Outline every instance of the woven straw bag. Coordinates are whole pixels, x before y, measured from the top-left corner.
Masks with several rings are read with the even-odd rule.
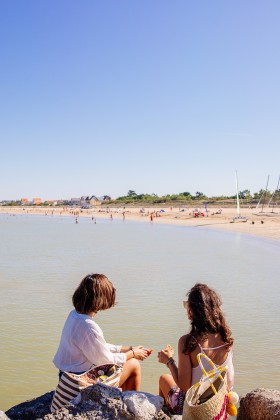
[[[228,419],[226,409],[228,402],[228,395],[227,380],[226,376],[227,366],[220,367],[215,365],[210,358],[209,358],[203,353],[199,353],[197,356],[198,362],[203,374],[199,382],[191,387],[187,392],[184,403],[182,420],[223,420]],[[207,373],[204,368],[200,358],[204,357],[212,365],[213,369]]]
[[[78,375],[68,372],[64,372],[61,377],[55,391],[51,405],[51,412],[53,413],[69,403],[73,399],[81,392],[81,390],[91,385],[94,385],[99,382],[103,383],[110,386],[118,387],[120,379],[123,369],[120,365],[108,364],[107,365],[97,366],[82,374]]]

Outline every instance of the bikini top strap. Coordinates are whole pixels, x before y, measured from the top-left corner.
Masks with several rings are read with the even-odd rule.
[[[224,344],[216,347],[210,348],[211,347],[206,348],[202,348],[199,344],[200,349],[204,351],[207,350],[205,351],[210,350],[214,350],[224,347],[228,345],[227,343]]]

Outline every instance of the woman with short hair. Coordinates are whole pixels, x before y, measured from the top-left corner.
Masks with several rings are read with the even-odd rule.
[[[81,374],[87,371],[94,366],[109,364],[115,364],[122,365],[123,369],[119,385],[124,390],[134,390],[139,391],[141,383],[141,371],[139,360],[143,360],[149,355],[151,351],[139,345],[134,347],[130,346],[113,345],[106,342],[103,333],[101,329],[94,319],[97,313],[100,311],[106,310],[114,306],[116,302],[116,290],[112,284],[104,274],[88,274],[81,282],[75,291],[72,298],[73,305],[75,309],[70,312],[66,321],[63,329],[59,346],[53,360],[54,364],[59,370],[60,378],[63,372],[69,372],[77,374]]]

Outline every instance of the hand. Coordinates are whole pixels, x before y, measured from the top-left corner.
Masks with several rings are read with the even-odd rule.
[[[171,356],[172,358],[174,354],[174,350],[171,345],[167,344],[164,350],[163,348],[159,353],[158,351],[158,361],[161,363],[166,364]]]
[[[153,351],[153,349],[148,348],[144,348],[147,352],[147,356],[150,356]]]
[[[162,350],[158,352],[158,360],[159,362],[165,364],[165,366],[170,357],[172,357],[172,355],[171,351],[166,349],[162,349]]]
[[[174,350],[170,344],[167,344],[165,348],[165,350],[166,350],[170,351],[171,357],[174,355]]]
[[[133,347],[134,357],[135,358],[138,360],[143,360],[147,358],[149,354],[148,353],[148,349],[147,349],[142,346],[135,346],[137,347]]]

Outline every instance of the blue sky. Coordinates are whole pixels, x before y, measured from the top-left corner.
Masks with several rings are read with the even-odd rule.
[[[235,170],[238,171],[240,189],[249,189],[253,192],[265,187],[267,176],[271,175],[269,189],[275,189],[280,171],[279,159],[280,153],[280,87],[279,83],[280,67],[279,45],[280,35],[280,1],[230,1],[128,0],[2,0],[0,4],[0,93],[1,184],[0,200],[39,197],[44,199],[67,198],[89,194],[119,196],[132,189],[139,193],[154,193],[159,194],[200,191],[210,196],[235,193]]]

